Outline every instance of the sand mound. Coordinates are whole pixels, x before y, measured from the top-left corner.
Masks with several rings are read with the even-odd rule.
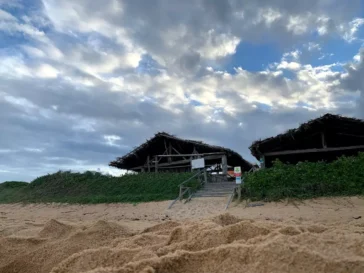
[[[59,222],[56,220],[52,219],[45,224],[44,228],[40,231],[39,236],[42,237],[58,238],[67,236],[72,232],[73,228],[72,226]]]
[[[233,224],[237,223],[241,221],[242,220],[238,218],[229,214],[230,213],[224,213],[226,214],[222,214],[213,218],[212,217],[212,221],[222,226],[232,225]]]
[[[69,257],[73,254],[81,252],[87,249],[96,249],[110,245],[115,238],[122,238],[130,235],[129,230],[120,225],[111,222],[99,221],[92,225],[87,227],[72,227],[54,220],[51,220],[45,225],[38,238],[7,238],[3,240],[10,240],[18,242],[7,246],[3,252],[14,254],[1,258],[0,269],[0,273],[17,272],[35,273],[42,272],[50,272],[53,267]],[[0,245],[0,254],[4,246]]]
[[[102,221],[86,226],[69,225],[53,220],[49,221],[35,238],[0,237],[0,273],[17,272],[36,273],[40,272],[65,273],[77,273],[81,272],[96,273],[156,272],[160,273],[181,272],[243,272],[250,273],[265,272],[276,273],[293,272],[297,273],[320,272],[334,273],[339,272],[364,272],[364,226],[359,222],[337,225],[314,225],[310,223],[290,224],[268,221],[241,220],[227,213],[211,219],[191,221],[181,223],[170,221],[148,228],[137,234],[133,234],[128,228],[112,222]]]
[[[145,229],[143,232],[144,233],[154,233],[162,235],[168,234],[176,227],[180,226],[182,224],[173,221],[169,221],[169,222],[162,223]]]

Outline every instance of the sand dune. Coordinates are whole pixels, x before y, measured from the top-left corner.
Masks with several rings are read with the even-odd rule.
[[[10,209],[21,205],[0,205],[0,212],[8,217],[7,222],[1,218],[0,237],[0,273],[19,272],[86,273],[107,272],[159,272],[163,273],[180,272],[281,272],[364,272],[364,220],[358,216],[363,212],[362,200],[357,198],[345,199],[315,200],[298,205],[270,204],[265,208],[244,208],[243,204],[237,205],[228,214],[218,211],[214,214],[207,212],[204,219],[202,213],[197,217],[177,220],[175,216],[187,207],[177,208],[166,216],[166,210],[154,211],[155,215],[162,215],[162,219],[139,220],[121,219],[99,219],[104,217],[96,217],[93,222],[86,213],[87,222],[79,218],[56,219],[50,218],[42,223],[36,221],[36,215],[28,214],[27,218],[34,219],[29,226],[30,219],[23,219],[23,227],[18,216],[22,214],[22,209],[32,211],[32,206],[22,206],[11,215]],[[44,206],[46,211],[53,207],[54,215],[62,215],[62,211],[77,210],[77,206],[53,205]],[[309,214],[304,212],[306,207],[310,208],[316,204],[321,216],[320,222],[313,216],[309,219],[302,219],[303,215],[307,218]],[[235,209],[245,210],[244,214],[249,213],[256,217],[242,217]],[[264,209],[269,209],[272,213],[271,218],[259,216],[266,213]],[[326,209],[326,217],[322,205],[331,203],[333,210]],[[296,210],[296,217],[292,218],[289,212],[293,206]],[[331,213],[341,214],[343,209],[347,216],[332,217]],[[139,216],[135,207],[134,217],[140,217],[145,211],[141,210]],[[78,206],[79,213],[84,215],[84,208]],[[11,230],[11,220],[14,224],[13,234]],[[201,205],[196,201],[195,205],[201,209]],[[39,210],[39,219],[44,220],[42,216]],[[205,198],[202,203],[207,203]]]

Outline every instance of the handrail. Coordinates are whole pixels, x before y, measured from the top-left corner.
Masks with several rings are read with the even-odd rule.
[[[205,169],[202,169],[191,177],[179,184],[178,187],[180,188],[180,192],[178,197],[174,200],[171,203],[168,208],[169,210],[179,199],[180,201],[184,198],[183,197],[187,191],[190,193],[189,197],[188,197],[186,202],[190,200],[191,200],[192,196],[191,188],[189,187],[182,187],[183,185],[191,180],[197,176],[203,174],[201,173],[205,172]]]
[[[186,183],[187,182],[188,182],[200,174],[204,172],[204,169],[198,172],[194,175],[188,179],[178,185],[179,187]]]

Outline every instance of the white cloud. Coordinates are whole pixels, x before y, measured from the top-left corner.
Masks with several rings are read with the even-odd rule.
[[[44,150],[45,149],[35,148],[24,148],[25,151],[33,153],[42,153]]]
[[[5,149],[0,149],[0,154],[3,154],[15,152],[17,150]]]
[[[281,14],[279,10],[271,8],[267,8],[265,9],[261,9],[258,11],[257,18],[254,22],[255,24],[263,22],[269,27],[275,22],[281,18],[282,18],[283,15]]]
[[[30,37],[31,38],[38,41],[46,43],[49,42],[49,41],[44,32],[31,25],[14,22],[10,21],[6,22],[1,22],[0,20],[0,31],[6,32],[13,35],[16,34],[20,33]]]
[[[300,55],[303,53],[300,50],[296,49],[296,50],[289,52],[283,54],[282,60],[285,61],[289,62],[294,61],[299,61]]]
[[[290,62],[282,61],[277,67],[277,69],[281,69],[294,70],[299,70],[301,66],[299,63],[295,62]]]
[[[213,59],[227,56],[235,53],[237,45],[239,44],[240,40],[239,38],[231,35],[225,34],[216,34],[215,30],[209,30],[205,41],[203,47],[197,50],[202,56],[209,59]]]
[[[307,15],[295,16],[289,16],[287,27],[287,30],[293,32],[293,34],[297,35],[301,35],[306,33],[307,32],[308,32],[311,16]]]
[[[46,55],[43,51],[38,48],[32,47],[33,46],[22,45],[23,50],[29,55],[35,58],[42,58],[46,57]]]
[[[9,21],[7,20],[12,21],[17,21],[17,19],[9,13],[1,9],[0,10],[0,21]]]
[[[104,140],[105,140],[107,145],[112,146],[120,146],[115,142],[117,142],[122,139],[120,138],[122,137],[120,137],[116,135],[104,135]]]
[[[307,44],[307,49],[310,51],[320,51],[321,49],[321,47],[318,43],[310,42]]]
[[[3,54],[2,56],[0,55],[1,59],[0,74],[4,75],[4,76],[13,78],[17,78],[25,76],[31,76],[32,74],[31,70],[29,68],[25,63],[22,56],[8,56]]]
[[[356,34],[361,26],[364,24],[364,18],[356,18],[347,24],[343,24],[339,26],[339,30],[342,34],[343,38],[344,39],[348,42],[351,42],[357,39]]]
[[[55,78],[58,76],[59,72],[59,71],[50,65],[48,64],[41,64],[37,69],[35,74],[39,77],[42,78]]]
[[[361,57],[359,53],[357,54],[353,57],[354,61],[359,62],[361,61]]]

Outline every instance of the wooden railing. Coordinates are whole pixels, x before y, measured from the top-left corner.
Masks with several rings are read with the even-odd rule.
[[[190,181],[195,178],[198,178],[200,182],[200,185],[203,186],[207,181],[207,176],[206,169],[203,169],[198,172],[186,180],[179,184],[179,196],[169,205],[168,209],[170,209],[175,203],[175,202],[179,200],[182,201],[184,196],[188,193],[188,196],[185,202],[187,202],[191,200],[193,193],[191,187],[186,186],[186,183]]]

